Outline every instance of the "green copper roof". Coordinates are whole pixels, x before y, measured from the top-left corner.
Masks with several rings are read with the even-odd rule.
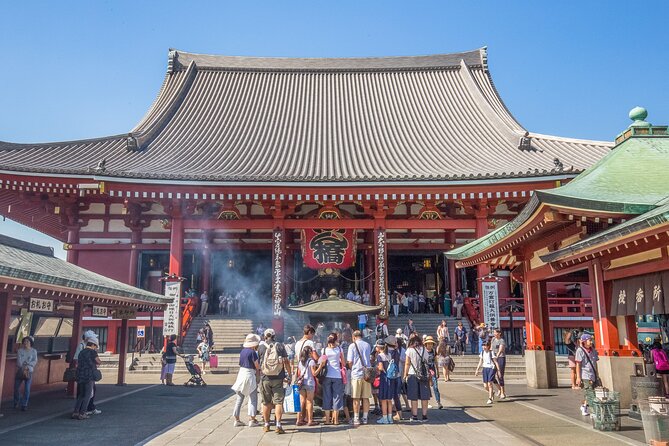
[[[313,301],[302,305],[288,307],[289,310],[310,314],[320,314],[341,315],[348,314],[352,315],[357,314],[375,314],[380,312],[382,308],[381,306],[370,306],[345,299],[335,298],[329,297],[331,298]]]
[[[545,262],[551,262],[576,252],[614,240],[637,232],[646,229],[669,222],[669,204],[665,204],[650,211],[625,222],[610,228],[562,249],[552,252],[540,257]]]
[[[564,186],[549,191],[536,191],[542,202],[559,205],[606,212],[630,214],[640,214],[651,210],[667,197],[669,190],[667,175],[669,171],[669,138],[665,136],[641,137],[635,136],[626,140],[616,147],[605,157]]]
[[[498,243],[514,232],[532,216],[541,203],[584,210],[632,215],[641,215],[669,202],[669,138],[666,134],[666,127],[649,127],[647,129],[631,132],[602,159],[567,184],[556,189],[537,191],[521,213],[512,221],[481,238],[446,253],[448,258],[458,260],[467,259]],[[635,108],[629,115],[637,124],[647,117],[645,109]]]

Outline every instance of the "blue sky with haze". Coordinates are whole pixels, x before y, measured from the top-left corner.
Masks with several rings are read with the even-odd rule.
[[[636,3],[617,1],[456,1],[358,1],[256,1],[238,2],[131,1],[3,2],[0,6],[0,52],[4,68],[0,72],[0,140],[16,142],[41,142],[95,137],[127,132],[146,112],[157,93],[166,69],[168,48],[211,54],[288,57],[343,57],[413,55],[455,52],[487,46],[493,80],[508,108],[524,127],[535,132],[588,139],[611,140],[628,124],[627,112],[637,104],[649,109],[649,122],[669,125],[669,92],[666,79],[669,69],[667,21],[669,2],[655,1]],[[0,221],[0,232],[38,243],[60,244],[8,221]]]

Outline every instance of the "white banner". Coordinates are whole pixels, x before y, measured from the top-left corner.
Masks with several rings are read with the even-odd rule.
[[[489,326],[495,328],[499,328],[499,322],[500,318],[499,313],[499,306],[498,285],[497,281],[482,281],[482,307],[484,318],[484,322]]]
[[[171,300],[164,313],[163,328],[163,336],[168,336],[173,334],[179,336],[180,305],[181,287],[181,282],[165,282],[165,296]]]

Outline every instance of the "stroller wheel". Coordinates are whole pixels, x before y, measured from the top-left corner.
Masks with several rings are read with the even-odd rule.
[[[206,382],[202,382],[202,385],[201,383],[202,387],[206,387],[207,386]]]

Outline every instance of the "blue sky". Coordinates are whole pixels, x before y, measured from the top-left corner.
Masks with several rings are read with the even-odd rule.
[[[636,105],[647,107],[651,123],[669,124],[669,91],[665,77],[669,70],[667,19],[669,2],[648,0],[642,7],[619,1],[458,1],[357,1],[261,1],[233,2],[135,1],[3,2],[0,8],[0,52],[3,64],[0,74],[0,141],[37,142],[86,138],[127,132],[143,115],[155,97],[165,72],[168,48],[212,54],[299,57],[335,57],[413,55],[454,52],[487,46],[492,77],[507,106],[523,126],[535,132],[590,139],[611,140],[628,124],[627,112]],[[40,243],[50,242],[8,221],[0,221],[0,232]]]

